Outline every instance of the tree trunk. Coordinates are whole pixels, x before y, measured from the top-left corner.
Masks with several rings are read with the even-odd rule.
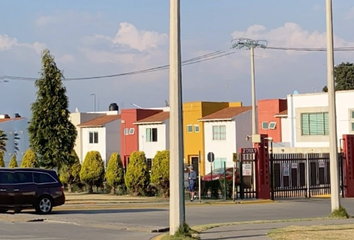
[[[93,186],[92,185],[88,185],[88,193],[91,194],[93,193]]]
[[[67,184],[68,192],[71,193],[72,192],[72,188],[70,183]]]
[[[115,193],[115,187],[112,187],[111,190],[111,194],[114,195]]]

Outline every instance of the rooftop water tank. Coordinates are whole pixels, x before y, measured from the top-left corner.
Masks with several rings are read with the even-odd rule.
[[[115,103],[111,103],[109,106],[109,111],[119,111],[119,108],[117,104]]]

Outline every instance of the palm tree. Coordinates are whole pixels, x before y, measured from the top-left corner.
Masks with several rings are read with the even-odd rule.
[[[6,141],[8,140],[7,136],[4,131],[0,129],[0,151],[1,151],[5,152],[6,150]]]

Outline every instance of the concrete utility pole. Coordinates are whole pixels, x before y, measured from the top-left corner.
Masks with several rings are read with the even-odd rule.
[[[170,223],[170,235],[174,235],[178,229],[185,221],[185,211],[183,177],[184,176],[183,165],[184,154],[183,143],[183,126],[182,103],[182,90],[181,67],[181,53],[180,30],[180,0],[170,0],[170,60],[169,83],[170,105],[170,213],[169,217]]]
[[[333,27],[332,4],[332,0],[326,0],[326,8],[327,30],[327,60],[328,94],[329,116],[329,139],[330,161],[330,170],[331,192],[331,208],[332,212],[339,209],[340,205],[339,179],[338,162],[337,136],[336,110],[335,82],[334,81],[334,54],[333,31]]]
[[[267,41],[263,40],[255,40],[244,38],[239,38],[237,39],[233,39],[232,42],[236,41],[235,42],[232,46],[231,48],[235,48],[240,49],[244,47],[245,47],[250,50],[251,62],[251,73],[252,103],[252,137],[256,134],[258,133],[258,129],[256,105],[256,100],[255,79],[255,69],[254,52],[254,48],[266,48],[267,46]]]

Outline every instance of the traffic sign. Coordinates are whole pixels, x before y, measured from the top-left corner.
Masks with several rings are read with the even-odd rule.
[[[251,154],[256,153],[256,148],[242,148],[242,154]]]
[[[207,155],[207,159],[209,162],[213,162],[215,158],[214,153],[213,152],[209,152]]]

